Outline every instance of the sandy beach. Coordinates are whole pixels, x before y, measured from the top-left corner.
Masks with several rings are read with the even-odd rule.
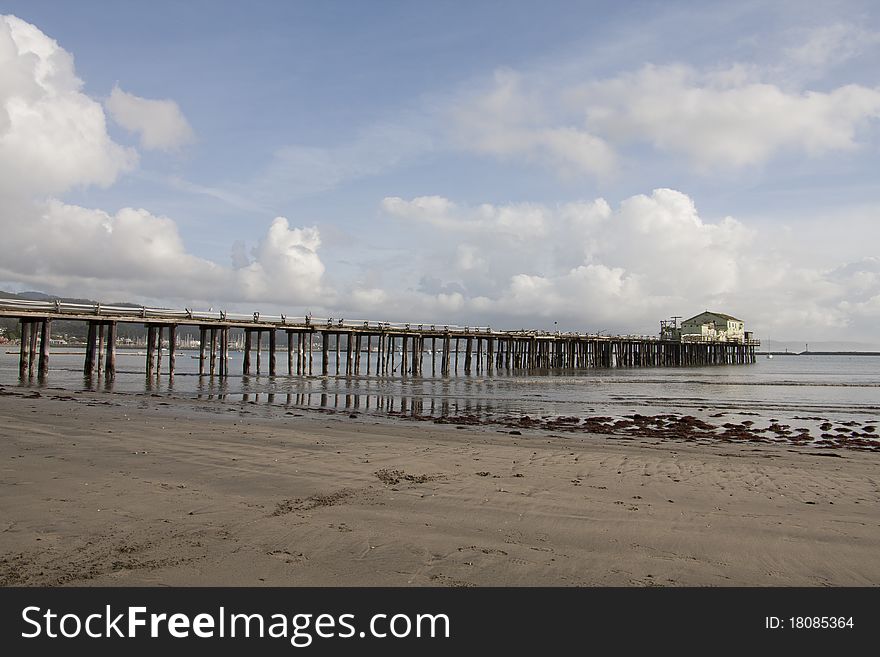
[[[460,426],[212,401],[6,388],[0,400],[0,585],[429,585],[433,586],[544,585],[582,586],[873,585],[880,583],[880,481],[877,452],[755,443],[689,442],[640,436],[627,440],[605,435],[555,433],[542,428],[514,432],[495,426]]]

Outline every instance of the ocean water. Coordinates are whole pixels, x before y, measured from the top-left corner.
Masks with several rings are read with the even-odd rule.
[[[687,415],[718,423],[720,417],[751,416],[755,422],[781,422],[808,429],[818,437],[821,423],[854,421],[867,426],[880,420],[880,357],[843,355],[759,356],[756,364],[689,368],[634,368],[522,371],[431,376],[431,355],[426,353],[421,378],[403,374],[344,376],[286,376],[287,352],[278,353],[278,376],[241,375],[242,353],[230,352],[230,376],[225,379],[198,376],[197,352],[183,350],[177,352],[175,377],[169,381],[166,358],[159,377],[146,378],[144,352],[117,350],[117,374],[110,382],[100,375],[87,379],[82,375],[83,351],[53,348],[48,377],[19,379],[17,347],[7,346],[0,354],[0,386],[72,391],[89,390],[133,399],[148,394],[171,398],[207,400],[222,404],[252,404],[287,408],[307,408],[364,413],[448,417],[471,416],[489,421],[516,416],[544,417],[575,416],[580,417],[673,414]],[[261,366],[266,372],[269,360],[264,352]],[[315,354],[314,367],[320,370],[320,353]],[[371,354],[371,370],[375,372],[376,354]],[[330,370],[335,373],[335,363],[331,352]],[[366,370],[366,353],[362,355],[362,371]]]

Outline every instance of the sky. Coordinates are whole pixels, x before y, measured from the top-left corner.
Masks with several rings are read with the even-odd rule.
[[[6,0],[0,7],[0,288],[166,306],[404,322],[656,334],[661,319],[713,310],[734,315],[764,339],[880,343],[880,10],[873,2],[458,2],[58,2]]]

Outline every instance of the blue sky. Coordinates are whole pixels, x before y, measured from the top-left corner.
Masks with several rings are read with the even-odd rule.
[[[5,138],[0,120],[0,173],[28,161],[28,171],[16,170],[4,193],[3,230],[9,237],[0,276],[5,287],[161,303],[274,309],[338,316],[542,327],[557,321],[566,328],[654,333],[658,319],[712,308],[742,316],[756,331],[800,339],[874,340],[880,323],[878,139],[880,23],[875,3],[473,2],[187,2],[29,2],[6,2],[2,11],[37,31],[32,39],[20,25],[8,29],[11,47],[0,51],[0,98],[12,116]],[[39,41],[38,58],[65,73],[48,80],[28,55]],[[109,253],[103,270],[94,266],[94,252]],[[34,94],[24,79],[33,74],[41,92]],[[50,145],[33,153],[36,133]],[[22,97],[39,119],[15,105]],[[72,56],[71,71],[56,63]]]

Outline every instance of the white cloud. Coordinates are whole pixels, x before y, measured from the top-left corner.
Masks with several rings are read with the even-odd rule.
[[[82,92],[82,82],[76,77],[72,57],[53,40],[47,37],[35,27],[13,16],[0,16],[0,193],[35,194],[55,193],[80,185],[111,185],[118,176],[134,167],[137,161],[137,153],[113,142],[107,134],[104,113],[100,105]]]
[[[0,17],[0,248],[0,279],[60,293],[116,299],[150,298],[232,302],[282,302],[289,307],[333,297],[322,284],[324,266],[319,257],[320,235],[317,228],[292,228],[284,217],[275,218],[252,255],[237,247],[235,265],[227,268],[189,253],[180,236],[176,222],[143,209],[124,208],[115,213],[69,204],[50,197],[77,186],[111,183],[136,163],[136,153],[113,142],[107,133],[103,107],[81,91],[82,83],[76,76],[71,56],[35,27],[11,16]],[[116,89],[109,104],[128,125],[141,131],[146,147],[170,148],[189,136],[188,126],[171,101],[145,101]]]
[[[849,23],[840,22],[806,30],[797,30],[795,36],[796,44],[783,49],[789,64],[799,66],[812,70],[814,74],[859,56],[880,44],[880,33]]]
[[[113,120],[126,129],[139,134],[142,148],[149,150],[173,151],[191,142],[194,137],[192,129],[176,102],[168,99],[160,100],[145,99],[124,91],[117,84],[105,104]]]
[[[456,142],[464,149],[508,159],[523,158],[555,169],[563,178],[577,178],[586,174],[606,178],[616,170],[616,157],[612,149],[603,139],[573,124],[557,125],[549,114],[551,108],[537,89],[526,92],[521,74],[506,69],[497,71],[491,89],[460,100],[451,111],[456,124]]]
[[[459,270],[467,272],[477,270],[485,270],[487,266],[487,260],[480,255],[482,250],[475,245],[469,244],[460,244],[457,249],[456,266]]]
[[[90,295],[99,298],[158,298],[184,300],[187,305],[198,299],[213,303],[260,302],[283,303],[289,307],[315,302],[330,296],[322,285],[323,265],[317,252],[321,239],[316,228],[290,228],[286,218],[276,218],[251,256],[240,254],[239,267],[225,267],[188,253],[173,219],[154,215],[143,209],[124,208],[114,214],[51,200],[46,202],[20,204],[13,215],[4,212],[0,218],[4,239],[0,248],[0,280],[14,280],[43,289],[79,296]]]
[[[582,86],[570,93],[570,101],[584,108],[587,124],[619,142],[644,139],[660,150],[684,154],[700,168],[735,168],[762,163],[781,151],[799,152],[814,155],[857,148],[857,133],[870,120],[880,117],[880,91],[858,85],[845,85],[827,92],[809,91],[791,92],[761,80],[750,72],[737,68],[704,74],[686,66],[649,66],[634,73]]]
[[[317,227],[303,228],[290,228],[288,220],[278,216],[272,223],[267,233],[255,250],[253,261],[247,265],[236,270],[237,282],[242,291],[242,296],[248,300],[277,302],[288,299],[295,299],[301,302],[318,300],[322,296],[321,283],[324,267],[317,252],[321,242]]]
[[[727,216],[711,222],[700,216],[691,198],[675,189],[655,189],[651,194],[628,197],[613,210],[604,199],[553,206],[523,204],[463,206],[441,197],[389,198],[383,204],[384,211],[402,222],[414,243],[430,243],[430,250],[413,254],[420,280],[395,280],[396,295],[389,295],[385,311],[432,321],[487,321],[497,326],[548,326],[551,320],[574,329],[654,333],[659,320],[673,314],[692,314],[709,307],[744,317],[752,329],[778,336],[839,339],[841,331],[868,338],[875,332],[877,297],[880,292],[880,267],[876,258],[866,258],[829,268],[803,259],[794,239],[777,241],[770,232]],[[506,239],[498,218],[504,216],[503,228],[510,234],[519,226],[521,239]],[[839,252],[834,237],[828,236],[825,245],[829,253]],[[841,239],[858,228],[840,223]],[[540,217],[539,230],[535,230],[535,217]]]
[[[471,233],[491,231],[496,237],[520,241],[543,235],[548,227],[548,209],[540,205],[525,203],[500,206],[485,204],[460,211],[457,205],[447,199],[437,196],[424,196],[407,201],[399,197],[386,197],[382,202],[382,209],[387,213],[398,218],[428,223],[439,228],[452,229],[465,233]]]
[[[568,178],[580,175],[609,176],[618,168],[618,150],[628,144],[648,144],[659,151],[684,155],[691,164],[702,171],[732,169],[761,164],[782,152],[799,153],[816,156],[835,151],[852,151],[861,144],[861,131],[880,116],[880,90],[856,84],[842,85],[827,91],[786,88],[770,80],[766,71],[736,65],[721,69],[700,70],[684,65],[648,65],[638,70],[606,79],[547,82],[539,73],[528,75],[508,70],[498,71],[488,88],[468,95],[453,104],[450,114],[459,147],[475,152],[542,164]],[[803,58],[810,56],[828,59],[821,46],[814,44],[790,56]],[[845,31],[814,37],[821,43],[845,38]]]
[[[66,204],[55,199],[25,207],[17,222],[4,221],[3,276],[74,292],[79,289],[94,290],[109,287],[125,287],[137,294],[156,293],[160,290],[179,290],[187,287],[203,296],[223,272],[219,266],[187,254],[174,222],[166,217],[157,217],[144,210],[126,208],[113,215],[97,210]]]

